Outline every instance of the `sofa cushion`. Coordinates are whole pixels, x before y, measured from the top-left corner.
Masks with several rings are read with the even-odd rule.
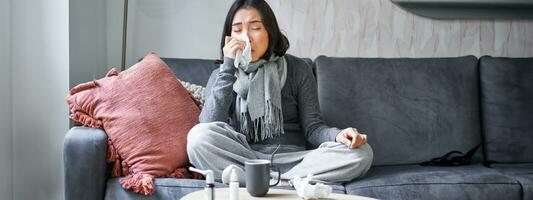
[[[328,124],[341,128],[353,126],[363,133],[368,134],[368,141],[374,150],[374,165],[414,164],[419,163],[444,154],[452,150],[466,151],[481,143],[479,111],[477,57],[471,56],[452,58],[397,58],[393,59],[375,58],[336,58],[320,56],[316,61],[319,100],[322,114]],[[481,153],[477,153],[475,159],[481,161]]]
[[[185,179],[163,178],[159,178],[155,179],[156,190],[154,194],[149,196],[140,195],[131,191],[123,189],[117,179],[114,179],[109,179],[107,182],[107,188],[105,196],[105,199],[119,199],[123,200],[136,199],[144,199],[148,200],[153,199],[179,199],[189,193],[203,189],[205,185],[205,180]],[[345,190],[343,185],[331,185],[334,193],[345,194]],[[289,189],[293,190],[293,188],[288,186],[277,186],[273,188],[282,189]],[[214,184],[216,188],[224,187],[228,187],[228,186],[218,182]]]
[[[533,163],[529,163],[525,164],[495,164],[491,165],[491,167],[505,174],[513,177],[519,182],[522,187],[523,192],[522,197],[523,195],[523,199],[533,199]]]
[[[474,165],[455,167],[424,167],[416,165],[408,165],[406,166],[384,166],[371,168],[364,178],[355,181],[346,185],[346,190],[348,194],[362,195],[382,199],[520,199],[521,191],[520,185],[511,177],[502,174],[495,170],[478,165]]]
[[[200,111],[189,93],[175,77],[167,66],[156,54],[150,53],[144,59],[127,70],[119,73],[112,69],[105,78],[81,84],[71,89],[66,99],[72,113],[71,118],[87,126],[104,129],[108,137],[108,162],[113,162],[113,176],[119,176],[121,171],[125,177],[120,180],[123,187],[147,195],[153,192],[153,177],[192,177],[187,168],[189,163],[186,151],[187,135],[190,129],[198,123],[198,116]],[[122,171],[118,166],[122,165]]]
[[[487,160],[509,163],[526,162],[533,162],[533,58],[495,58],[484,56],[480,60],[481,98],[484,142],[486,156]]]

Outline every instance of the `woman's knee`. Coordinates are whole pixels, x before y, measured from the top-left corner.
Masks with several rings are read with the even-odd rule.
[[[194,151],[196,149],[202,148],[202,146],[209,145],[209,144],[214,142],[215,139],[213,135],[217,135],[212,133],[214,133],[213,126],[217,126],[213,123],[200,123],[191,128],[191,129],[188,134],[187,139],[187,149],[190,153],[190,151]]]
[[[361,153],[362,162],[369,166],[370,166],[373,161],[374,156],[373,151],[371,147],[368,143],[365,144],[359,147],[361,150],[360,155]]]
[[[369,170],[371,168],[374,157],[373,151],[370,145],[367,143],[362,146],[363,154],[360,162],[361,172],[356,178],[359,178],[365,175]]]

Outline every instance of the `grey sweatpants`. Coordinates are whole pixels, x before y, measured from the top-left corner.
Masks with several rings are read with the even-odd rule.
[[[349,149],[346,145],[335,142],[324,142],[317,149],[311,150],[293,152],[279,153],[275,154],[273,161],[273,165],[280,168],[282,179],[291,179],[295,177],[304,177],[311,173],[314,175],[314,179],[320,180],[326,182],[348,182],[362,176],[367,172],[371,165],[373,157],[373,152],[369,144],[365,144],[355,149]],[[223,122],[214,122],[210,123],[201,123],[193,127],[188,134],[187,149],[190,162],[198,169],[210,169],[214,171],[215,178],[220,179],[223,170],[228,166],[233,164],[244,169],[244,161],[252,159],[266,159],[270,160],[270,155],[252,149],[246,139],[245,135],[236,131],[230,126]]]

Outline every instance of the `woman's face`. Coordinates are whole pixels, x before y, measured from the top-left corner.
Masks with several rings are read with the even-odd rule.
[[[256,61],[260,59],[265,53],[268,48],[269,40],[268,34],[264,26],[260,15],[258,11],[254,8],[242,8],[237,11],[233,19],[231,31],[231,36],[242,40],[241,35],[244,32],[246,32],[251,44],[252,56],[252,61]]]

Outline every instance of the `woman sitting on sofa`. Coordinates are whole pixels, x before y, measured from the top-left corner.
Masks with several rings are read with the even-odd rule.
[[[255,159],[270,159],[270,155],[279,144],[279,153],[275,154],[273,164],[281,169],[281,178],[287,180],[297,177],[305,177],[311,172],[317,180],[328,182],[347,182],[362,176],[367,172],[371,165],[374,153],[366,140],[366,135],[358,132],[355,128],[347,128],[343,130],[325,125],[320,115],[317,92],[317,85],[311,67],[302,59],[285,54],[289,46],[289,41],[280,31],[275,17],[269,5],[263,0],[236,0],[230,8],[225,21],[221,42],[221,50],[223,61],[219,69],[213,72],[208,82],[205,93],[206,101],[199,119],[201,123],[193,127],[189,132],[187,148],[190,161],[196,168],[213,170],[216,178],[220,179],[224,169],[232,164],[242,169],[246,160]],[[246,63],[246,50],[247,39],[251,49],[251,63]],[[305,150],[308,143],[319,148],[312,150]],[[242,59],[237,57],[243,55]]]

